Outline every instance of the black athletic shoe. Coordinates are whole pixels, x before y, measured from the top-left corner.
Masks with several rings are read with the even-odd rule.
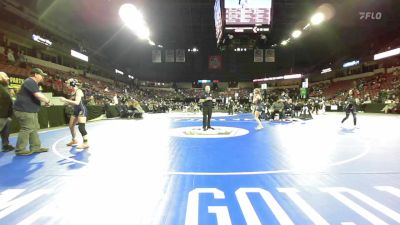
[[[211,127],[206,128],[208,129],[215,130],[215,128]]]
[[[203,128],[203,131],[207,131],[207,128]]]
[[[7,152],[11,151],[15,149],[14,147],[8,144],[7,145],[3,145],[2,150],[3,152]]]

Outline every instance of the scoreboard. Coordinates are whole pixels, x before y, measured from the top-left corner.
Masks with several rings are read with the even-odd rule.
[[[243,25],[270,25],[271,21],[271,0],[225,0],[225,25],[227,26],[234,25],[232,26]]]
[[[217,43],[220,43],[226,34],[232,32],[239,33],[237,32],[247,33],[256,33],[260,31],[268,31],[271,24],[271,10],[272,0],[215,0],[214,10],[214,14],[216,33]]]
[[[226,25],[252,25],[259,24],[261,25],[266,24],[270,24],[270,12],[268,8],[259,8],[257,9],[246,8],[242,9],[226,9]]]

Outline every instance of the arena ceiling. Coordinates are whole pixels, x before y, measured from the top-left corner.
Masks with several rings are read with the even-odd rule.
[[[158,80],[192,80],[205,78],[220,79],[251,79],[266,73],[272,75],[283,72],[317,68],[322,67],[340,58],[349,58],[358,56],[381,40],[393,40],[400,31],[399,0],[330,0],[326,1],[316,0],[272,0],[273,8],[272,26],[267,38],[266,46],[281,42],[284,38],[288,38],[293,30],[304,23],[321,4],[328,3],[332,5],[336,11],[334,17],[319,27],[313,29],[296,42],[286,47],[278,47],[277,62],[273,65],[253,66],[251,52],[243,53],[248,55],[238,59],[230,57],[224,63],[224,69],[220,71],[209,71],[207,65],[208,56],[220,53],[216,45],[214,21],[214,0],[82,0],[14,0],[36,11],[41,21],[50,21],[66,31],[74,34],[80,38],[93,49],[106,55],[113,64],[121,69],[130,68],[141,79]],[[187,56],[188,62],[184,65],[152,65],[151,60],[151,48],[146,42],[140,41],[124,27],[118,15],[120,5],[127,2],[131,2],[141,9],[151,31],[152,39],[158,44],[164,45],[164,49],[171,48],[182,48],[187,49],[195,46],[201,50],[196,56]],[[382,20],[360,20],[359,11],[382,12]],[[241,62],[248,60],[248,64]]]

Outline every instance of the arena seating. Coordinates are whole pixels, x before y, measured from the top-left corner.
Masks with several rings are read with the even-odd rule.
[[[78,79],[88,91],[87,96],[96,96],[95,103],[99,105],[112,104],[112,99],[114,95],[120,96],[126,95],[133,99],[139,100],[144,105],[148,108],[155,109],[154,111],[159,111],[157,109],[161,108],[165,109],[167,104],[172,108],[182,108],[171,101],[182,101],[186,99],[191,99],[190,102],[200,97],[202,93],[202,89],[176,89],[171,88],[167,89],[154,87],[150,88],[142,87],[136,87],[134,88],[126,86],[120,87],[102,81],[84,77],[83,76],[37,64],[29,64],[18,66],[18,63],[14,64],[7,63],[7,58],[3,53],[0,57],[0,70],[12,75],[17,75],[22,78],[28,77],[31,68],[36,67],[41,68],[50,75],[44,84],[52,92],[51,96],[67,96],[70,92],[64,84],[64,81],[72,77]],[[343,101],[346,92],[350,89],[357,88],[360,99],[364,99],[368,98],[376,102],[383,100],[379,98],[382,92],[393,93],[397,99],[399,95],[398,90],[399,84],[399,77],[390,73],[386,73],[358,79],[350,80],[344,80],[335,82],[329,81],[330,82],[314,85],[310,84],[310,97],[320,96],[328,100]],[[225,89],[218,89],[214,90],[215,96],[221,99],[230,97],[234,99],[248,99],[252,89],[238,88],[229,88]],[[282,92],[290,92],[291,98],[297,98],[299,91],[297,87],[293,90],[275,88],[277,89],[268,91],[268,95],[277,96]],[[56,99],[52,100],[57,104],[62,104]]]

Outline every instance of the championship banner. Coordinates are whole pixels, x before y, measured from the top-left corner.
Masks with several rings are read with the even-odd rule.
[[[161,50],[152,50],[152,62],[155,63],[160,63],[162,62],[161,55]]]
[[[255,49],[254,52],[254,62],[263,62],[263,50],[261,49]]]
[[[165,51],[165,62],[167,62],[172,63],[170,62],[175,62],[175,51],[170,49],[169,49]]]
[[[215,56],[209,56],[209,64],[208,62],[209,68],[210,70],[214,70],[221,69],[222,67],[222,57],[219,55]]]
[[[185,62],[185,50],[183,49],[176,49],[175,53],[176,55],[176,62]]]
[[[265,62],[275,62],[275,49],[266,49],[265,52]]]

